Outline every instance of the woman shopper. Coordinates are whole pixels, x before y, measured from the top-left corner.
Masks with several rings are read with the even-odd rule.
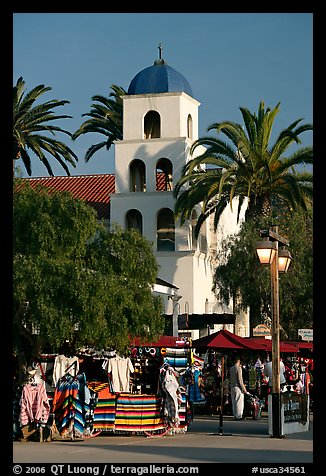
[[[242,373],[242,368],[240,362],[240,358],[236,356],[234,365],[230,369],[230,375],[229,373],[230,381],[231,393],[232,409],[235,420],[243,420],[244,402],[244,395],[247,391],[243,382]]]

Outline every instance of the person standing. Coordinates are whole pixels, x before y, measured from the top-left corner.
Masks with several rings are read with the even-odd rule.
[[[272,389],[272,380],[273,376],[272,367],[272,361],[269,361],[265,363],[263,372],[266,377],[268,377],[269,388]],[[280,363],[279,361],[280,369],[280,385],[281,389],[285,386],[286,382],[285,373],[285,367],[284,363],[280,357]]]
[[[247,392],[246,388],[243,382],[242,372],[242,368],[240,362],[240,358],[236,356],[234,365],[230,369],[230,375],[229,373],[230,381],[231,393],[232,409],[235,420],[243,420],[244,402],[244,396]]]

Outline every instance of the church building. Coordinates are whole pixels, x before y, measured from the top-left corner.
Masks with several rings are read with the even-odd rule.
[[[189,151],[192,144],[198,137],[198,115],[200,103],[194,98],[190,84],[186,78],[162,59],[160,50],[159,58],[150,66],[137,73],[130,82],[127,94],[123,96],[123,139],[114,142],[115,164],[114,174],[89,175],[62,177],[44,177],[27,179],[33,185],[38,183],[61,190],[70,190],[74,196],[84,199],[97,210],[99,218],[121,225],[124,229],[135,228],[153,244],[153,250],[159,266],[158,280],[152,291],[163,296],[167,326],[172,335],[187,336],[194,339],[223,328],[242,336],[249,336],[249,313],[234,314],[232,301],[228,306],[219,305],[212,291],[214,271],[218,262],[221,240],[239,230],[236,214],[236,205],[231,212],[230,206],[223,213],[216,232],[213,227],[213,219],[207,219],[202,226],[197,240],[194,235],[194,229],[200,210],[195,208],[190,221],[181,226],[174,216],[175,199],[172,192],[181,175],[184,165],[196,155],[190,157]],[[200,156],[205,149],[199,146],[194,152]]]

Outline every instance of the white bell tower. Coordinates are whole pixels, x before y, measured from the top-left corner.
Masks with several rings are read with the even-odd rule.
[[[139,72],[130,83],[127,95],[123,96],[123,140],[115,141],[115,193],[111,195],[110,221],[118,223],[125,229],[132,227],[137,229],[149,240],[153,243],[153,250],[159,265],[159,277],[179,288],[178,293],[182,296],[178,302],[179,314],[205,313],[205,302],[214,302],[214,296],[212,292],[214,251],[216,247],[216,238],[211,232],[209,220],[203,224],[200,236],[196,241],[193,231],[198,214],[194,210],[192,221],[181,227],[174,217],[175,198],[173,196],[173,189],[180,177],[184,165],[190,160],[189,151],[192,144],[198,137],[198,109],[200,104],[192,95],[191,87],[185,78],[162,59],[160,50],[159,57],[153,65]],[[166,314],[173,314],[172,303],[166,300]],[[205,148],[197,148],[196,153],[201,154]]]

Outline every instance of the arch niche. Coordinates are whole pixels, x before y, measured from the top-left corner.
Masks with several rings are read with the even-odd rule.
[[[131,162],[130,167],[130,192],[142,192],[146,190],[146,168],[144,162],[139,159],[136,159]]]
[[[157,251],[175,251],[175,222],[174,213],[171,209],[167,208],[163,208],[158,212],[157,219]]]
[[[141,213],[136,209],[131,209],[127,211],[126,215],[126,219],[125,226],[127,230],[133,229],[138,230],[140,234],[142,234],[143,228],[143,218]]]
[[[157,111],[151,110],[147,112],[144,118],[144,139],[160,138],[161,136],[161,119],[160,115]]]
[[[165,158],[161,158],[156,165],[156,190],[161,191],[171,191],[173,188],[172,180],[173,168],[172,163],[169,159]]]

